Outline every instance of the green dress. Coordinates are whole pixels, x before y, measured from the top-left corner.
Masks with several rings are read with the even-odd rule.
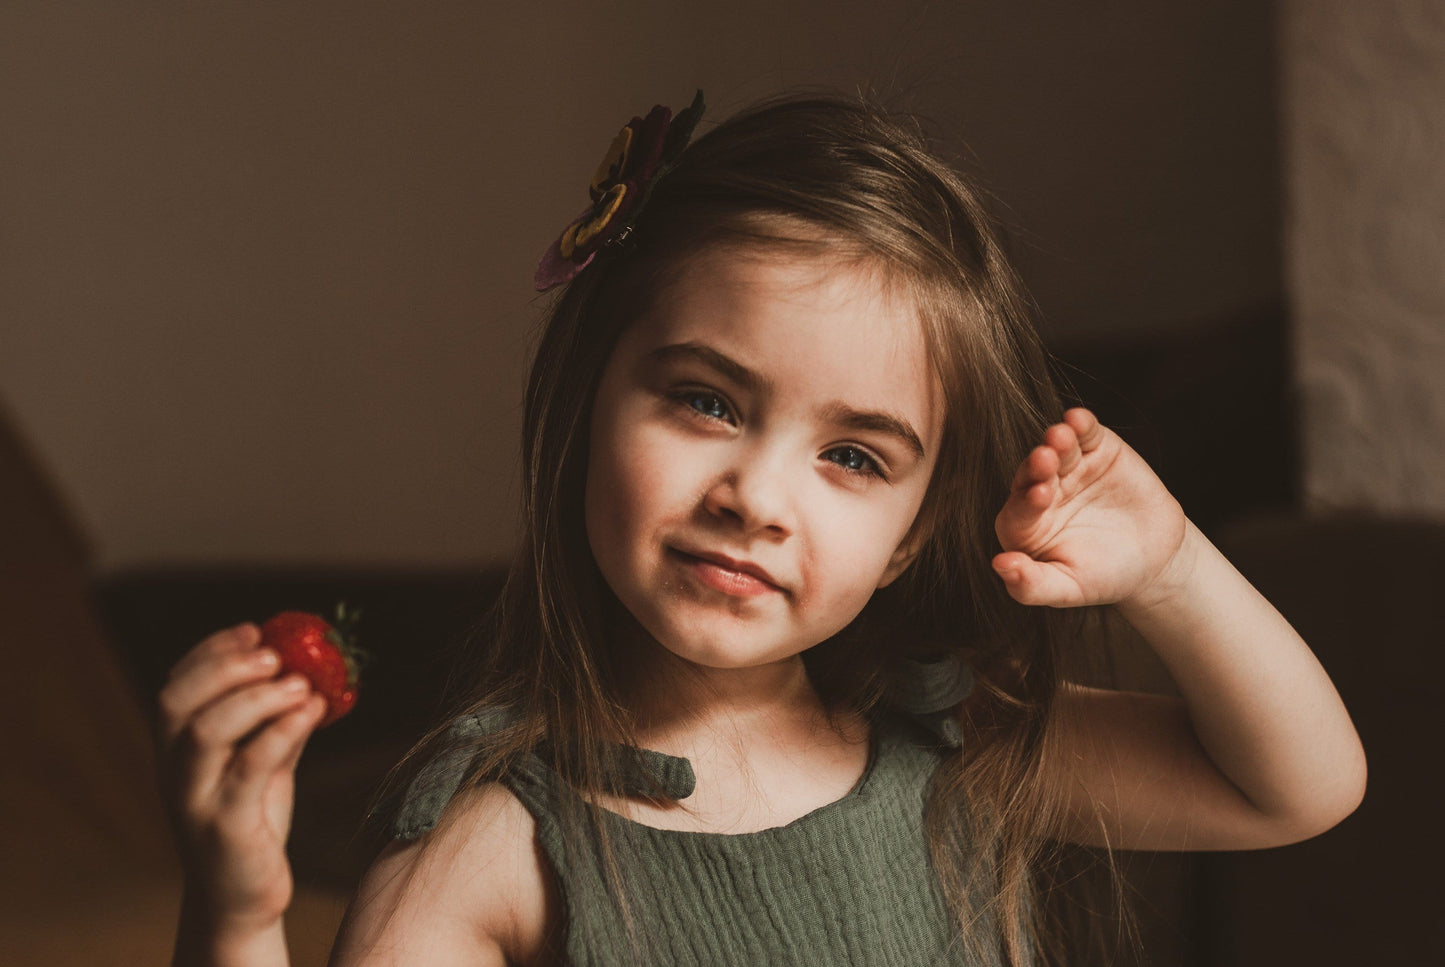
[[[536,753],[499,778],[535,817],[539,841],[555,872],[565,906],[567,959],[573,965],[863,965],[998,964],[996,955],[980,961],[968,955],[979,947],[959,941],[926,849],[922,814],[928,786],[952,735],[936,735],[908,716],[886,713],[875,719],[869,765],[851,793],[786,825],[750,833],[722,834],[667,830],[636,823],[610,811],[599,811],[626,887],[625,904],[610,889],[599,838],[591,823],[569,824],[562,820],[582,807],[580,796]],[[411,839],[432,827],[463,777],[466,760],[441,758],[417,777],[396,820],[395,835]],[[639,760],[659,785],[680,799],[692,792],[692,773],[687,761],[649,751]],[[454,724],[457,738],[484,734],[509,720],[503,711],[489,710]],[[973,925],[990,939],[989,950],[998,949],[996,924],[986,914]]]

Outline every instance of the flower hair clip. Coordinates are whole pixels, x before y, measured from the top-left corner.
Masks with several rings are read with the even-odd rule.
[[[588,209],[568,226],[543,256],[535,276],[536,291],[545,291],[573,279],[606,246],[617,246],[628,237],[656,182],[675,166],[705,108],[701,89],[689,106],[674,115],[666,106],[656,105],[645,118],[635,117],[619,131],[592,178],[589,190],[592,201]]]

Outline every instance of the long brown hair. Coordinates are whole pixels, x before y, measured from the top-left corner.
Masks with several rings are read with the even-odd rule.
[[[980,192],[931,150],[919,127],[860,101],[819,95],[770,99],[730,118],[697,139],[652,193],[625,250],[605,253],[560,292],[540,336],[526,391],[523,427],[522,542],[499,600],[472,638],[467,660],[453,677],[446,716],[393,772],[392,789],[445,746],[447,722],[456,715],[501,703],[519,711],[514,723],[479,746],[473,776],[493,777],[544,742],[558,772],[582,790],[610,791],[609,749],[632,744],[634,729],[621,695],[626,658],[620,636],[608,634],[619,606],[593,562],[582,517],[590,405],[617,337],[695,252],[721,242],[811,250],[873,261],[912,296],[948,410],[938,461],[915,528],[925,537],[918,557],[900,579],[876,595],[848,628],[804,655],[813,682],[830,708],[868,712],[891,695],[901,658],[959,653],[975,671],[976,688],[959,713],[965,743],[938,770],[925,812],[931,853],[965,942],[998,945],[969,927],[985,916],[1000,925],[1003,946],[983,959],[1019,964],[1054,959],[1038,875],[1056,819],[1059,790],[1048,787],[1038,765],[1068,643],[1075,643],[1081,615],[1022,607],[1010,599],[989,563],[997,548],[993,518],[1007,499],[1013,471],[1063,410],[1031,312]]]

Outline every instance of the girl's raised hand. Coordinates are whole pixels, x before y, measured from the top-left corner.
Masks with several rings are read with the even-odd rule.
[[[186,896],[181,929],[183,943],[189,931],[219,941],[223,935],[240,941],[277,928],[295,889],[285,851],[294,803],[294,772],[305,742],[326,712],[326,703],[300,674],[278,678],[279,655],[259,647],[260,629],[249,622],[211,635],[177,662],[159,696],[159,735],[162,790],[182,854],[186,876]]]
[[[1076,408],[1065,413],[1063,422],[1052,426],[1017,470],[1009,499],[996,519],[996,533],[1004,550],[991,562],[1012,597],[1023,604],[1064,607],[1144,601],[1167,586],[1166,573],[1181,566],[1187,530],[1183,510],[1142,458],[1086,409]]]

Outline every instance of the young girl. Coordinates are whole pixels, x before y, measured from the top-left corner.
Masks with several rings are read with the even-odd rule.
[[[541,338],[527,391],[524,432],[524,541],[450,715],[413,751],[389,813],[396,836],[362,882],[333,952],[333,964],[729,963],[1016,964],[1064,961],[1042,877],[1051,843],[1152,850],[1249,849],[1290,843],[1325,831],[1354,809],[1364,792],[1365,756],[1337,693],[1305,644],[1192,524],[1142,459],[1084,409],[1062,409],[1023,298],[974,190],[931,153],[915,130],[857,102],[792,97],[744,111],[687,145],[701,99],[675,118],[659,108],[621,133],[591,184],[593,204],[543,258],[538,286],[564,285]],[[284,851],[296,762],[325,705],[302,681],[276,678],[276,662],[249,623],[212,635],[178,664],[160,699],[170,795],[189,870],[176,963],[285,964],[281,922],[293,889]],[[1109,604],[1147,640],[1177,682],[1182,700],[1088,688],[1070,670],[1093,653],[1079,616]]]

